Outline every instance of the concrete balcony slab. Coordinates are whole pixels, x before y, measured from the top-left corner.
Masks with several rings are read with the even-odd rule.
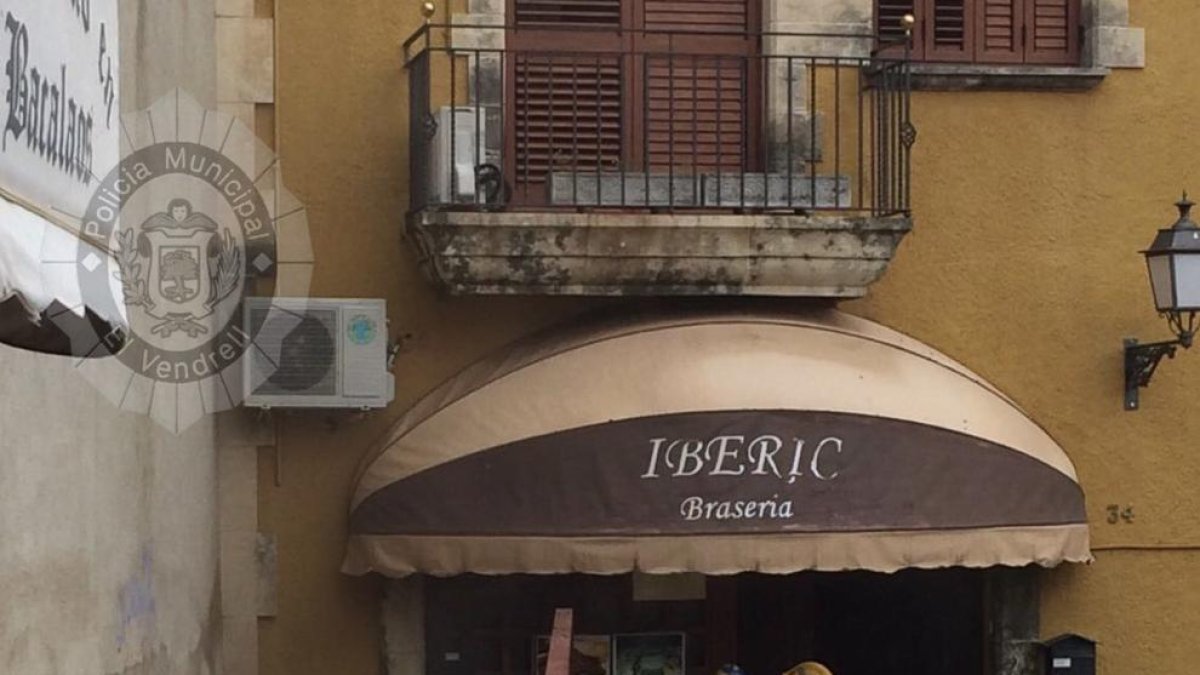
[[[409,234],[433,283],[453,294],[510,295],[746,295],[842,298],[860,297],[884,274],[901,240],[913,226],[909,216],[760,214],[754,215],[698,213],[694,214],[436,211],[425,210],[409,215]]]

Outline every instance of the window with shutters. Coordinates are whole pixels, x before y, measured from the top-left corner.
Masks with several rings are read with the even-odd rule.
[[[912,43],[912,57],[918,60],[991,64],[1071,65],[1078,63],[1081,27],[1080,0],[876,0],[877,31],[883,44],[897,44],[906,37],[902,20],[907,13],[916,18]]]
[[[756,148],[759,65],[755,57],[759,48],[757,0],[509,0],[508,9],[513,24],[508,34],[506,137],[508,146],[506,174],[512,178],[514,204],[545,202],[549,177],[558,172],[630,172],[698,176],[708,171],[754,171],[757,158],[748,148]]]

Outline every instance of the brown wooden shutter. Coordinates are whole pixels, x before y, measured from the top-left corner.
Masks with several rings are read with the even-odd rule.
[[[646,128],[645,148],[650,171],[660,173],[673,170],[680,174],[697,174],[714,170],[735,171],[742,168],[748,137],[747,116],[743,101],[747,65],[744,60],[733,57],[698,55],[647,57]]]
[[[611,56],[515,54],[515,150],[514,182],[519,188],[518,201],[540,200],[544,193],[547,174],[553,171],[611,171],[619,168],[622,155],[622,76],[620,59]]]
[[[906,37],[903,19],[906,14],[912,14],[916,20],[910,55],[912,59],[935,61],[971,61],[973,52],[975,0],[877,0],[877,29],[880,40],[885,43],[903,43]],[[903,46],[898,46],[884,53],[898,55],[903,53]]]
[[[1026,41],[1024,53],[1026,63],[1053,64],[1070,64],[1078,62],[1079,50],[1079,5],[1077,0],[1025,0],[1025,19]]]
[[[903,55],[903,44],[907,37],[903,20],[905,15],[912,14],[919,22],[923,20],[923,8],[924,0],[878,0],[876,8],[876,27],[877,35],[882,45],[896,45],[887,49],[886,53],[890,55]],[[911,46],[910,57],[919,60],[925,57],[924,42],[921,38],[919,25]]]
[[[972,0],[925,0],[924,13],[925,20],[922,29],[924,45],[924,56],[925,60],[948,61],[960,61],[969,60],[973,51],[972,11],[975,4]]]
[[[619,56],[629,42],[620,32],[626,21],[621,0],[510,0],[509,10],[515,27],[507,35],[506,92],[506,181],[513,189],[510,199],[515,204],[545,204],[548,196],[547,176],[553,171],[616,171],[621,165],[627,120],[623,108],[627,84],[625,59]]]
[[[976,61],[987,63],[1018,63],[1024,60],[1022,29],[1024,22],[1024,4],[1026,0],[976,0],[976,28],[975,45]]]
[[[621,0],[514,0],[514,25],[521,27],[571,28],[584,26],[620,28],[621,22]]]
[[[747,0],[644,0],[644,28],[648,31],[674,31],[679,32],[698,31],[741,34],[749,29],[749,10]]]
[[[876,0],[877,29],[882,42],[903,40],[902,18],[907,13],[913,13],[918,21],[913,41],[912,58],[919,60],[995,63],[1075,64],[1079,57],[1080,0]]]
[[[688,174],[719,170],[755,170],[749,157],[757,146],[756,125],[758,29],[757,0],[507,0],[514,24],[507,34],[506,95],[506,180],[512,187],[512,204],[546,204],[549,173],[644,172]]]
[[[747,146],[754,146],[749,104],[756,65],[757,37],[753,35],[756,23],[750,0],[644,0],[642,51],[646,52],[642,151],[648,171],[659,173],[671,171],[685,176],[718,170],[733,171],[749,168]]]

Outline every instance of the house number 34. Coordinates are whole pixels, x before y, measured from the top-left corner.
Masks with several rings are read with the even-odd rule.
[[[1127,524],[1132,524],[1134,519],[1134,512],[1132,506],[1123,506],[1115,504],[1111,504],[1107,506],[1108,516],[1106,521],[1110,524],[1119,524],[1123,522]]]

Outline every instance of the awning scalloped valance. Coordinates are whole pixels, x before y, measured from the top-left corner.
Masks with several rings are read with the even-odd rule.
[[[800,315],[716,312],[590,322],[536,336],[469,368],[427,396],[394,427],[365,467],[354,499],[346,572],[387,574],[680,572],[720,573],[860,569],[891,571],[906,567],[1019,565],[1090,561],[1083,495],[1063,450],[1016,405],[973,373],[928,346],[873,323],[832,310]]]
[[[86,288],[81,285],[79,266],[90,254],[99,265],[111,254],[93,246],[68,228],[7,199],[0,193],[0,343],[46,353],[84,357],[105,357],[121,346],[120,336],[127,331],[128,323],[124,306],[115,299],[122,298],[119,278],[109,275],[110,288]]]

